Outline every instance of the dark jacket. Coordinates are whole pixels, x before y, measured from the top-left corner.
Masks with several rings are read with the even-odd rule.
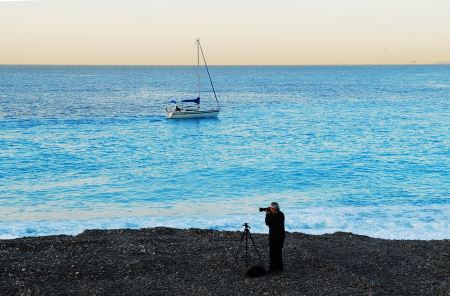
[[[283,244],[285,238],[284,215],[281,211],[278,212],[274,214],[270,213],[266,214],[265,222],[269,227],[269,240],[272,244],[277,242]]]

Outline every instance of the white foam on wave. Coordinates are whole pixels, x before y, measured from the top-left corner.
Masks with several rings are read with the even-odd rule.
[[[401,207],[397,206],[369,207],[328,207],[306,208],[299,210],[285,210],[287,231],[315,234],[333,233],[337,231],[343,231],[380,238],[393,239],[450,239],[450,206],[446,205],[439,206],[435,205],[430,207],[416,206]],[[222,230],[242,230],[242,223],[247,222],[251,224],[253,232],[267,233],[267,228],[264,223],[264,213],[192,216],[180,214],[176,216],[166,216],[114,217],[82,220],[64,219],[49,221],[10,221],[0,222],[0,239],[7,239],[28,236],[36,236],[62,234],[76,235],[87,229],[108,229],[129,228],[136,229],[140,228],[161,226],[179,228],[204,228]]]
[[[289,230],[315,234],[332,233],[338,231],[350,232],[379,238],[394,239],[446,239],[450,238],[450,206],[446,205],[436,205],[427,207],[421,206],[383,206],[377,207],[373,206],[359,207],[309,208],[287,215],[287,219],[286,223]]]
[[[388,239],[450,239],[450,204],[410,205],[393,204],[360,206],[356,205],[345,205],[333,203],[325,194],[289,192],[245,197],[225,198],[217,198],[213,200],[196,199],[169,201],[163,200],[148,202],[122,204],[93,202],[87,201],[80,206],[79,202],[66,202],[62,208],[59,202],[49,202],[44,205],[21,209],[0,206],[0,239],[61,234],[75,235],[87,229],[106,229],[151,227],[162,226],[180,228],[207,228],[221,230],[241,230],[243,222],[251,223],[253,231],[263,233],[268,231],[264,223],[264,213],[259,213],[257,208],[266,206],[272,201],[279,201],[286,216],[286,230],[293,232],[302,232],[312,234],[332,233],[342,231]]]

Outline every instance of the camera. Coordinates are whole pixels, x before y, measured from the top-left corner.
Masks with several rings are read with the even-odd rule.
[[[270,208],[270,207],[265,207],[267,208],[259,208],[259,211],[261,212],[265,212],[271,209]]]

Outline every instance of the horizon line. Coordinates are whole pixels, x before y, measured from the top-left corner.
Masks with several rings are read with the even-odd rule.
[[[397,63],[375,64],[308,64],[208,64],[208,66],[227,67],[236,67],[240,66],[245,67],[265,67],[263,66],[270,67],[319,67],[324,66],[328,67],[333,66],[422,66],[445,65],[450,65],[450,62],[438,62],[436,63]],[[7,64],[0,63],[0,66],[76,66],[80,67],[85,66],[87,67],[92,66],[97,66],[138,67],[196,67],[196,65],[188,64],[42,64],[38,63],[28,64],[5,63]]]

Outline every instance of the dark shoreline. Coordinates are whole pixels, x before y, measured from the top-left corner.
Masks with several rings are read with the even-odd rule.
[[[245,278],[245,261],[236,257],[241,233],[195,229],[147,228],[138,230],[125,229],[115,230],[88,230],[76,236],[53,236],[22,238],[10,240],[0,240],[0,295],[7,295],[450,295],[450,240],[386,240],[345,233],[318,235],[308,235],[300,233],[288,233],[284,250],[285,272],[254,279]],[[252,234],[264,260],[267,261],[267,234]]]

